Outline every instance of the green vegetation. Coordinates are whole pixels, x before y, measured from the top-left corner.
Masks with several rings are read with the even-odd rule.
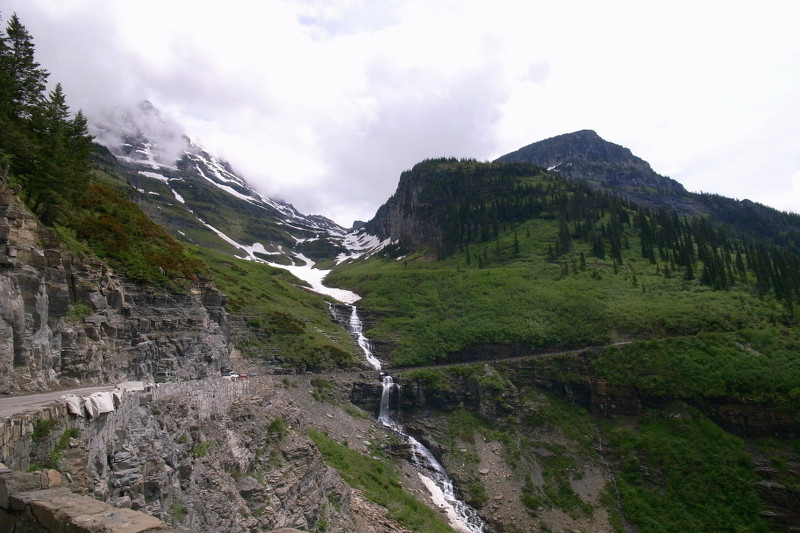
[[[32,436],[33,440],[44,440],[48,438],[53,429],[55,429],[59,425],[57,421],[53,419],[46,419],[40,418],[35,421]]]
[[[51,468],[58,469],[63,453],[63,451],[68,448],[70,439],[78,437],[80,433],[78,429],[74,428],[69,428],[64,431],[55,447],[50,453],[47,468]]]
[[[62,432],[57,443],[48,451],[50,443],[50,439],[51,432],[60,426],[56,420],[48,419],[39,419],[35,422],[32,437],[35,443],[33,456],[37,458],[28,467],[29,472],[37,471],[43,469],[59,469],[64,450],[69,446],[70,439],[75,438],[79,436],[79,430],[75,428],[68,428]]]
[[[437,513],[417,500],[409,493],[405,492],[399,482],[402,474],[386,462],[363,455],[336,442],[325,434],[309,428],[309,435],[325,458],[326,462],[337,470],[350,486],[362,490],[366,497],[389,510],[389,516],[411,530],[428,533],[443,532],[451,532],[452,530]]]
[[[77,209],[67,221],[68,225],[75,229],[77,236],[87,242],[90,249],[97,256],[124,270],[127,277],[136,281],[165,284],[171,281],[184,280],[194,280],[205,273],[205,265],[199,260],[191,256],[178,241],[168,234],[164,228],[152,222],[135,203],[123,198],[119,192],[105,185],[97,184],[88,187],[86,195],[79,200]]]
[[[422,162],[404,176],[409,190],[419,189],[416,208],[408,208],[406,216],[429,222],[432,239],[427,248],[406,249],[404,260],[373,258],[336,267],[328,282],[353,289],[364,296],[361,304],[383,317],[368,333],[369,338],[394,345],[394,364],[417,365],[459,358],[463,351],[486,345],[519,345],[531,350],[569,348],[632,339],[736,331],[743,328],[795,327],[794,306],[800,296],[795,231],[778,232],[756,241],[739,229],[727,229],[705,218],[687,218],[662,210],[656,212],[556,177],[531,166],[437,160]],[[406,190],[399,190],[395,202],[411,201]],[[795,216],[790,222],[800,228]]]
[[[702,403],[716,399],[728,399],[751,402],[794,410],[800,400],[800,360],[797,356],[800,345],[800,331],[796,328],[777,327],[765,324],[759,329],[744,328],[734,332],[717,332],[701,333],[695,336],[637,342],[630,345],[606,348],[593,360],[594,370],[614,384],[633,384],[647,397],[669,396]]]
[[[173,523],[176,525],[182,523],[185,519],[188,513],[187,508],[180,502],[174,499],[170,506],[170,513],[173,519]]]
[[[771,530],[760,517],[763,505],[758,496],[751,464],[741,440],[726,433],[710,421],[692,410],[684,408],[672,413],[651,413],[636,419],[605,422],[609,443],[617,453],[618,472],[617,481],[621,494],[624,514],[645,532],[678,531],[767,531]]]
[[[272,439],[281,440],[286,434],[288,430],[288,423],[284,419],[280,418],[275,418],[269,425],[266,430]]]
[[[82,322],[85,317],[92,313],[92,308],[85,304],[78,303],[69,306],[67,313],[67,319],[73,322],[79,323]]]
[[[193,447],[189,454],[196,459],[202,458],[207,456],[210,446],[214,444],[213,441],[203,441]]]
[[[21,185],[23,198],[34,213],[47,223],[57,222],[68,214],[78,196],[82,194],[90,167],[89,155],[92,151],[91,138],[88,134],[86,118],[80,110],[71,117],[61,85],[57,84],[48,93],[46,89],[49,73],[36,62],[32,37],[15,14],[8,21],[5,34],[0,34],[0,175],[7,174],[11,182]]]
[[[609,343],[621,338],[688,335],[706,331],[730,331],[747,326],[754,328],[786,322],[785,309],[770,298],[757,296],[745,287],[723,291],[710,290],[697,281],[664,275],[664,271],[630,254],[623,269],[608,260],[588,259],[586,270],[568,268],[566,274],[558,262],[547,261],[541,243],[521,243],[524,257],[501,264],[480,268],[466,268],[463,255],[457,253],[445,260],[433,262],[421,256],[411,257],[404,261],[374,259],[342,267],[331,275],[330,283],[352,288],[364,295],[363,305],[385,317],[368,334],[371,339],[395,343],[394,362],[400,366],[446,360],[469,347],[491,344],[519,344],[531,349],[556,349]],[[633,286],[633,272],[639,286]],[[540,220],[529,225],[543,225]],[[506,236],[505,247],[511,245]]]
[[[331,321],[325,301],[322,297],[299,287],[300,282],[287,271],[254,262],[234,259],[229,255],[207,249],[196,248],[197,256],[209,266],[210,274],[216,286],[229,297],[226,306],[233,319],[239,319],[245,327],[237,332],[236,344],[246,355],[259,358],[287,369],[300,371],[355,367],[363,358],[356,344],[347,332]]]

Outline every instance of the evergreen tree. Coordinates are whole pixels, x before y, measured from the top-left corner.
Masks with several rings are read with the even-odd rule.
[[[8,103],[12,117],[24,120],[31,119],[41,103],[49,74],[46,70],[42,69],[34,57],[34,45],[30,34],[20,21],[15,13],[8,22],[6,42],[2,67],[10,81],[8,90],[10,98]]]
[[[57,84],[49,93],[45,94],[45,84],[49,74],[35,61],[32,37],[14,14],[7,25],[7,34],[0,34],[0,125],[0,168],[7,169],[14,180],[22,186],[22,197],[31,209],[48,224],[59,218],[85,189],[82,185],[89,177],[92,142],[86,118],[80,110],[72,119],[61,84]]]

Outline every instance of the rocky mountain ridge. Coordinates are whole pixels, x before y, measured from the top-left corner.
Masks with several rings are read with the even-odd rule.
[[[158,370],[174,370],[186,379],[212,375],[227,365],[231,350],[224,296],[208,282],[195,282],[185,294],[129,283],[106,264],[91,257],[78,257],[67,251],[53,230],[42,226],[7,185],[0,182],[0,302],[0,335],[0,393],[4,394],[149,378]]]
[[[629,149],[603,140],[595,132],[585,130],[534,143],[502,157],[491,163],[443,158],[427,160],[402,173],[395,192],[366,224],[365,229],[379,238],[402,244],[406,250],[425,245],[448,255],[455,245],[462,249],[468,242],[484,242],[498,235],[498,226],[519,223],[546,210],[553,216],[560,208],[552,196],[568,191],[584,197],[579,188],[586,185],[602,203],[604,196],[626,203],[632,208],[692,220],[700,217],[725,229],[728,234],[747,241],[788,247],[800,252],[800,215],[783,212],[746,200],[739,201],[717,195],[689,193],[678,182],[658,174],[643,160],[633,155]],[[547,176],[567,179],[567,183],[558,183]]]
[[[95,162],[110,175],[121,176],[133,190],[133,198],[152,219],[167,228],[175,237],[191,243],[220,250],[237,257],[276,265],[301,266],[317,261],[367,253],[379,246],[359,229],[347,230],[322,215],[304,215],[288,203],[268,197],[258,192],[226,162],[190,141],[179,125],[173,123],[146,100],[133,108],[113,110],[93,127],[102,148]]]
[[[506,163],[517,162],[530,163],[558,173],[572,180],[586,181],[596,187],[618,192],[630,194],[637,198],[657,202],[657,197],[665,195],[685,196],[687,192],[683,186],[674,180],[657,174],[646,161],[633,155],[628,148],[606,141],[592,130],[582,130],[577,132],[565,134],[533,143],[500,157],[495,161]]]
[[[536,165],[569,179],[588,183],[594,189],[623,197],[645,207],[674,211],[680,216],[707,216],[735,227],[738,232],[758,238],[770,238],[778,233],[797,233],[800,228],[800,217],[795,214],[785,213],[746,199],[738,200],[714,194],[688,192],[679,182],[655,172],[647,162],[636,156],[627,148],[605,140],[592,130],[582,130],[539,141],[499,157],[495,162],[510,163],[528,163]]]

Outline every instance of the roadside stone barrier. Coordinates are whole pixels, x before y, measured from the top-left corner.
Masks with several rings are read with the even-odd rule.
[[[73,493],[67,488],[61,486],[62,480],[60,473],[55,470],[44,470],[30,473],[13,471],[0,463],[0,531],[20,533],[46,532],[59,533],[101,533],[114,532],[125,533],[178,531],[168,528],[164,522],[144,513],[129,509],[118,509],[106,503]]]
[[[138,510],[116,507],[98,499],[73,493],[57,470],[49,469],[28,472],[37,447],[47,452],[56,448],[66,430],[77,429],[85,443],[87,463],[103,462],[113,441],[126,433],[140,414],[140,406],[177,395],[194,397],[201,418],[219,415],[229,410],[235,400],[242,397],[265,394],[274,384],[274,376],[267,375],[235,380],[216,378],[151,386],[139,391],[127,391],[118,399],[114,410],[93,417],[78,415],[71,411],[65,398],[44,407],[16,414],[0,421],[0,462],[0,502],[0,532],[28,533],[39,532],[70,533],[135,533],[149,531],[191,531],[171,529],[165,522]],[[55,429],[45,436],[34,437],[37,424],[50,421]]]

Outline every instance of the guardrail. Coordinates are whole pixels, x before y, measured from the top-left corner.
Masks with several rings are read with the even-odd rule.
[[[260,396],[275,388],[278,376],[270,375],[262,375],[235,379],[215,378],[193,381],[157,384],[152,389],[152,397],[154,401],[167,399],[175,395],[180,395],[185,398],[191,396],[192,404],[196,406],[199,416],[204,417],[223,414],[229,410],[232,403],[239,398],[250,396]]]

